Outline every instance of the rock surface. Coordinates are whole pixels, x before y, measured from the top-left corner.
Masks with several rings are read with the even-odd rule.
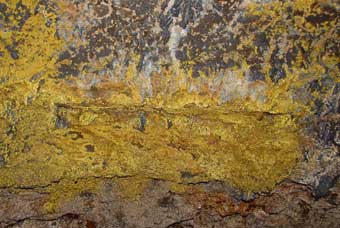
[[[161,0],[95,0],[0,0],[0,227],[137,227],[262,227],[340,227],[340,153],[340,25],[339,20],[340,4],[334,0]]]

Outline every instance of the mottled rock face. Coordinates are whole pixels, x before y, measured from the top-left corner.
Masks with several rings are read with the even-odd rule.
[[[278,227],[338,227],[340,158],[339,154],[340,138],[340,45],[339,2],[331,0],[260,1],[254,0],[164,0],[160,1],[112,0],[83,1],[67,0],[0,0],[0,227],[250,227]]]

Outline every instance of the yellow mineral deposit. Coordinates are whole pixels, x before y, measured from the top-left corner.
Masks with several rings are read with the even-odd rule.
[[[163,80],[170,81],[174,71],[179,78],[189,78],[181,68],[164,69],[153,78],[155,96],[142,100],[138,86],[131,84],[99,83],[90,97],[89,92],[77,86],[76,79],[72,82],[56,78],[58,53],[62,51],[65,45],[56,35],[55,14],[41,10],[37,14],[32,15],[24,25],[21,31],[0,31],[0,50],[5,54],[0,59],[0,74],[7,77],[7,83],[0,84],[1,146],[1,153],[5,154],[7,163],[0,171],[0,187],[10,187],[14,189],[22,187],[46,187],[51,194],[50,201],[45,206],[48,211],[54,210],[62,199],[68,200],[85,190],[94,191],[99,187],[94,177],[113,178],[124,176],[135,177],[127,182],[117,181],[124,191],[135,185],[125,195],[133,195],[140,194],[148,179],[158,179],[170,181],[179,186],[191,183],[213,180],[224,181],[246,192],[269,190],[289,175],[300,156],[300,139],[297,121],[302,113],[309,111],[310,104],[302,104],[294,103],[290,93],[291,88],[297,88],[303,84],[297,76],[298,67],[279,83],[274,85],[269,79],[262,83],[266,99],[260,102],[246,97],[220,104],[216,94],[212,93],[188,92],[187,88],[180,89],[174,94],[161,94],[166,90],[156,88],[166,87]],[[255,5],[250,5],[248,13],[261,16],[277,13],[275,5],[259,13]],[[17,48],[19,58],[15,61],[5,47],[15,41],[18,43]],[[125,77],[127,81],[136,76],[136,72],[133,60],[128,69]],[[33,12],[37,1],[22,1]],[[15,10],[15,0],[5,1],[11,10]],[[303,10],[308,10],[307,3],[296,5]],[[3,133],[10,128],[16,139],[12,140],[13,135]],[[52,19],[51,26],[46,26],[46,19]],[[334,61],[333,56],[324,61]],[[13,25],[19,22],[11,18]],[[318,65],[311,70],[319,71]]]

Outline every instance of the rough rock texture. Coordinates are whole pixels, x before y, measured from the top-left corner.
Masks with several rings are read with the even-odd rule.
[[[36,193],[34,189],[19,193],[10,193],[6,191],[1,191],[1,216],[2,220],[1,227],[23,227],[28,228],[39,227],[84,227],[88,228],[97,227],[216,227],[321,227],[338,227],[340,218],[340,184],[338,181],[330,190],[328,194],[317,201],[310,188],[304,185],[289,182],[278,185],[274,191],[265,195],[259,195],[253,200],[245,202],[235,199],[223,190],[223,185],[215,183],[213,188],[207,184],[192,186],[185,192],[178,194],[171,191],[168,184],[162,181],[153,181],[140,197],[138,201],[125,200],[116,194],[117,186],[106,180],[103,188],[96,193],[84,192],[60,208],[58,213],[51,214],[41,211],[41,206],[49,195],[45,193]]]
[[[340,156],[339,152],[340,142],[340,3],[335,0],[140,0],[0,0],[0,227],[173,227],[340,227]]]

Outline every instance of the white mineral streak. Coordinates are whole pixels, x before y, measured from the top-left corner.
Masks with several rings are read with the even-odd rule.
[[[143,100],[148,97],[152,97],[153,93],[151,79],[151,75],[154,70],[155,72],[156,67],[150,57],[150,55],[147,55],[144,59],[143,68],[140,74],[139,80],[140,78],[141,82],[140,80],[141,94],[141,96]]]
[[[209,88],[212,93],[218,93],[220,97],[219,103],[222,104],[232,101],[232,100],[249,97],[253,101],[257,101],[263,103],[266,99],[265,93],[266,91],[266,87],[264,83],[258,82],[250,82],[248,79],[249,71],[245,72],[246,73],[246,77],[243,76],[243,72],[225,71],[220,71],[215,77],[209,84]],[[203,11],[199,18],[201,18],[207,15],[212,11],[216,13],[220,16],[224,14],[214,8],[214,0],[202,0]],[[236,27],[232,26],[241,15],[242,17],[242,10],[235,14],[224,30],[224,34],[234,33],[238,32]],[[245,0],[246,3],[241,4],[239,7],[242,9],[253,0]]]
[[[173,63],[178,63],[178,61],[176,57],[176,52],[178,48],[180,40],[187,36],[188,33],[190,29],[190,27],[188,24],[187,28],[183,28],[177,24],[182,19],[180,15],[179,17],[174,17],[171,25],[169,29],[170,31],[170,38],[168,42],[168,46],[171,58]],[[214,9],[213,5],[214,1],[212,0],[202,0],[203,12],[201,12],[199,17],[198,20],[209,13],[209,11],[213,10]],[[175,0],[170,0],[165,10],[165,14],[167,14],[175,4]]]
[[[178,64],[179,61],[177,60],[176,56],[176,52],[178,48],[180,40],[186,36],[189,30],[185,29],[176,24],[180,21],[181,18],[179,17],[172,17],[173,21],[169,28],[170,36],[168,43],[167,43],[171,58],[173,64]],[[175,0],[170,0],[165,10],[164,14],[167,15],[168,13],[174,5],[175,4]]]
[[[211,92],[215,93],[219,93],[220,99],[219,103],[222,104],[236,99],[249,97],[251,100],[256,101],[262,102],[265,98],[264,99],[265,86],[259,83],[249,82],[245,77],[238,75],[241,73],[239,72],[227,71],[229,72],[220,72],[214,79],[214,80],[209,83],[209,88]]]
[[[175,0],[170,0],[165,10],[165,14],[166,14],[170,11],[173,6],[174,6]]]
[[[188,31],[187,29],[183,29],[181,26],[177,25],[171,25],[170,30],[170,38],[168,42],[168,46],[171,58],[173,63],[177,63],[178,61],[176,57],[176,52],[178,49],[179,44],[181,39],[187,36]],[[176,21],[175,17],[174,20],[175,21]]]

